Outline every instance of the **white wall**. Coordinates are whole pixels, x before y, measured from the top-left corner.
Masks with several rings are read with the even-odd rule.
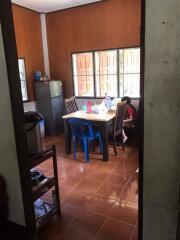
[[[22,225],[25,225],[24,211],[23,206],[21,187],[19,172],[15,140],[13,124],[11,107],[9,90],[6,66],[4,52],[3,42],[2,38],[1,25],[0,26],[0,174],[3,175],[7,183],[9,201],[8,205],[10,211],[9,220]]]
[[[180,14],[180,2],[177,0],[146,0],[146,19],[145,42],[145,86],[144,90],[145,100],[145,107],[144,120],[145,124],[144,133],[144,183],[143,190],[144,194],[143,221],[143,240],[176,240],[176,234],[179,192],[180,174],[180,84],[180,28],[179,24]]]
[[[35,101],[31,102],[24,102],[23,104],[24,112],[31,111],[36,111],[37,110],[36,103]]]

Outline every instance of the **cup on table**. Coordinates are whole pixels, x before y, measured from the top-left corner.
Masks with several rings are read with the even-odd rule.
[[[86,105],[83,105],[82,107],[82,111],[86,113],[87,112],[87,108]]]

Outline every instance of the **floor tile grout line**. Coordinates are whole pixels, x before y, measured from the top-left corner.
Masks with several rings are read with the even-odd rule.
[[[77,184],[78,185],[83,179],[84,178],[88,177],[86,175],[84,176],[80,176],[83,178],[79,180]],[[65,176],[61,179],[61,182],[64,180]],[[76,188],[76,186],[72,187],[75,188]],[[92,168],[91,171],[93,170]],[[88,174],[90,174],[89,172]],[[67,174],[68,176],[68,173]],[[70,174],[69,173],[69,175],[70,175]]]
[[[98,239],[100,232],[101,234],[101,231],[103,228],[107,219],[109,219],[117,222],[123,224],[127,225],[132,228],[134,229],[132,230],[133,232],[136,226],[132,224],[130,224],[126,222],[121,221],[117,219],[115,219],[111,217],[110,217],[107,215],[102,223],[95,236],[93,240],[97,240],[97,237]]]
[[[97,232],[97,233],[94,239],[95,240],[99,237],[98,236],[100,233],[105,223],[107,218],[111,218],[110,215],[112,212],[115,205],[114,203],[111,209],[107,215],[106,216],[102,224]],[[120,196],[119,194],[119,199],[124,190],[127,186],[129,182],[128,180],[127,182],[121,191]]]
[[[88,194],[93,196],[91,197],[93,198],[95,196],[98,191],[106,181],[107,179],[98,187],[98,189],[92,194]],[[114,169],[114,167],[112,171],[111,169],[111,173]],[[107,176],[107,178],[108,178],[108,177]],[[83,208],[82,209],[83,211]]]
[[[123,193],[123,192],[126,188],[132,179],[133,175],[130,175],[128,179],[121,192],[119,196],[119,199]]]
[[[76,214],[75,214],[73,219],[71,223],[69,224],[68,228],[72,228],[71,227],[73,223],[80,214],[82,210],[81,208],[80,211]]]
[[[67,226],[70,229],[73,224],[73,223],[81,213],[84,210],[82,207],[78,213],[74,215],[72,222]],[[69,194],[69,196],[75,190],[75,186]],[[94,196],[95,193],[94,194],[92,194],[92,198]],[[63,201],[67,198],[65,198]],[[84,177],[85,178],[85,177]],[[83,180],[83,179],[82,180]],[[90,194],[91,195],[91,194]]]
[[[71,203],[65,202],[65,204],[70,204],[72,207],[77,208],[84,209],[85,205],[88,200],[86,200],[82,207],[77,206]],[[93,196],[90,194],[87,195],[92,198]],[[73,192],[72,190],[71,194]],[[80,194],[77,192],[76,192],[76,193]],[[82,195],[82,194],[81,193],[81,195]]]
[[[113,166],[115,167],[110,171],[110,175],[106,177],[104,181],[102,183],[98,188],[92,195],[94,197],[102,186],[102,185],[106,183],[110,177],[111,175],[112,177],[113,172],[117,166]],[[74,190],[77,191],[75,190],[79,183],[83,181],[83,179],[82,179],[80,180],[79,180],[77,184],[75,185],[77,186],[74,186],[68,195],[70,195]],[[64,201],[68,196],[67,196],[62,200]],[[124,186],[123,189],[122,188],[121,193],[124,189]],[[87,178],[87,176],[84,176],[84,178]],[[61,185],[65,187],[67,186],[63,185]],[[115,183],[114,185],[116,185]],[[91,193],[90,194],[91,196]]]
[[[122,189],[119,195],[118,199],[120,199],[121,196],[128,183],[128,180],[127,182]],[[111,210],[108,215],[109,217],[111,213],[112,213],[113,209],[115,206],[115,204],[114,204]],[[116,201],[117,203],[117,200]]]
[[[132,240],[134,234],[136,230],[136,226],[134,226],[134,227],[129,240]]]
[[[136,225],[137,227],[138,225],[138,218],[137,216]]]
[[[107,215],[104,219],[104,220],[98,230],[95,236],[94,235],[94,240],[96,240],[99,236],[99,235],[105,224],[107,217]]]
[[[115,201],[114,202],[111,208],[107,214],[105,215],[99,214],[101,213],[93,212],[92,210],[86,210],[85,207],[85,206],[88,201],[87,199],[87,201],[82,208],[82,210],[85,210],[90,212],[92,211],[92,213],[98,214],[102,216],[107,216],[108,213],[108,216],[111,212],[110,211],[114,206],[117,201],[117,199],[113,199],[113,198],[111,199]],[[92,198],[96,196],[96,197],[104,199],[108,199],[107,197],[103,196],[97,196],[96,194],[98,190],[93,194],[89,194]],[[83,194],[78,191],[73,189],[72,189],[68,195],[69,196],[67,196],[63,199],[63,203],[65,201],[67,197],[69,197],[70,194],[74,191],[75,191],[80,194]],[[74,205],[70,203],[69,204],[73,206],[71,207],[76,207],[78,206],[74,206]],[[121,191],[122,192],[126,186],[126,184]],[[100,186],[101,188],[101,185]]]
[[[122,201],[122,196],[129,183],[131,178],[130,179],[131,175],[130,176],[129,171],[127,171],[127,182],[124,182],[126,183],[122,185],[122,188],[119,194],[118,195],[120,196],[115,199],[114,198],[114,203],[110,206],[109,210],[110,209],[105,217],[103,216],[105,222],[107,219],[108,218],[122,223],[129,224],[127,223],[114,218],[110,217],[110,214],[115,205],[118,201]],[[98,187],[94,192],[89,194],[90,195],[93,197],[96,196],[102,198],[106,198],[107,200],[107,197],[103,196],[97,196],[97,193],[102,186],[104,184],[108,182],[110,177],[117,168],[118,171],[119,165],[120,164],[116,164],[115,161],[117,159],[113,158],[112,159],[111,164],[112,162],[113,167],[111,171],[109,171],[109,174]],[[95,169],[96,172],[96,167],[100,167],[102,165],[100,164],[99,163],[99,158],[97,162],[96,160],[98,159],[93,160],[93,165],[91,169],[90,167],[88,174],[83,176],[82,180],[84,180],[84,178],[89,176]],[[82,213],[83,210],[89,211],[83,207],[78,209],[78,213],[77,211],[72,218],[67,228],[69,229],[73,224],[78,215]],[[66,155],[64,153],[62,158],[60,157],[58,159],[58,161],[61,161],[66,162],[67,158],[68,159],[70,164],[73,164],[73,159],[70,158]],[[70,194],[78,190],[75,190],[76,186],[74,186],[70,191],[67,196],[66,195],[63,201],[65,204],[65,200],[69,195]],[[126,168],[125,159],[122,158],[120,162],[124,165],[124,170],[126,170]],[[133,237],[133,234],[136,229],[137,226],[135,225],[131,225],[134,226],[134,227],[129,240]],[[131,158],[132,152],[133,154],[132,150],[130,149],[131,151],[127,151],[128,158]],[[64,151],[63,147],[61,150],[59,146],[58,149],[58,155],[61,156],[59,155]],[[73,167],[66,167],[66,172],[69,173]],[[58,138],[56,142],[58,145],[63,143]],[[128,168],[132,166],[129,163]],[[102,224],[104,223],[103,221],[99,228],[100,229]],[[100,215],[102,214],[96,213],[94,213],[95,214]],[[96,233],[95,237],[97,238],[98,236]],[[65,177],[64,175],[62,179],[66,178]],[[51,139],[51,142],[53,142],[53,139]],[[68,186],[62,186],[66,188]],[[60,168],[58,172],[60,173]],[[136,221],[136,225],[137,223],[139,221]],[[75,205],[71,205],[74,206],[75,208]],[[92,210],[92,215],[93,213],[93,211]],[[78,182],[77,186],[79,184]],[[117,161],[119,160],[118,158]],[[99,229],[97,232],[98,233]]]
[[[80,208],[82,207],[77,207],[69,203],[68,204],[75,208],[78,208],[79,209],[78,213],[74,215],[73,219],[77,217],[82,211],[85,211],[95,215],[99,215],[103,217],[111,219],[118,222],[123,223],[132,227],[136,227],[137,220],[135,224],[132,224],[125,221],[120,220],[110,216],[110,214],[108,213],[105,215],[104,215],[100,213],[98,213],[92,210],[86,209],[84,207]],[[111,209],[113,207],[112,205]]]
[[[130,181],[132,176],[129,176],[129,178],[121,191],[121,192],[118,198],[120,203],[121,201],[122,203],[122,199],[121,198],[124,192]],[[113,210],[112,208],[110,215],[111,214]],[[115,206],[114,205],[114,207],[115,207]],[[137,223],[137,220],[136,221]]]
[[[78,216],[80,215],[83,210],[86,210],[82,208],[81,209],[74,217],[72,221],[68,226],[69,230],[73,224],[73,223]],[[92,193],[92,197],[96,196],[95,195],[102,186],[108,179],[108,176],[107,178],[98,188],[94,193],[93,195]],[[115,165],[114,167],[110,172],[110,176],[116,167]],[[106,215],[104,219],[104,220],[102,224],[103,224],[106,218]],[[114,205],[113,203],[113,205],[112,208]],[[96,235],[95,236],[96,238]]]
[[[106,184],[107,179],[108,181],[108,175],[105,179],[100,185],[97,190],[93,193],[92,194],[92,196],[96,196],[95,195],[102,186],[105,182]],[[110,171],[110,174],[114,171],[115,167]],[[74,187],[72,191],[75,190],[76,191]],[[88,194],[86,192],[83,193]],[[88,176],[84,177],[87,178],[87,177]],[[90,194],[91,196],[91,193],[89,193]],[[77,191],[78,191],[78,190],[77,189]]]
[[[74,187],[72,187],[72,190],[76,188],[78,185],[83,179],[82,179],[78,181]],[[61,183],[59,184],[62,186],[67,187],[69,185],[64,185]]]
[[[115,202],[113,205],[106,216],[104,220],[96,234],[94,240],[96,240],[98,237],[101,231],[105,224],[106,220],[112,211],[113,207],[114,209]]]
[[[127,182],[122,189],[119,195],[118,199],[120,200],[120,198],[124,190],[127,186],[128,182],[128,179]],[[111,210],[108,214],[109,217],[112,212],[114,208],[117,201],[118,201],[117,198]]]
[[[77,214],[74,215],[73,219],[69,225],[66,227],[69,229],[71,229],[71,227],[74,222],[78,216],[79,216],[83,209],[81,207]]]
[[[104,184],[107,182],[109,177],[107,175],[107,177],[104,181],[98,188],[94,193],[93,195],[95,196],[99,190],[103,185]],[[110,171],[110,175],[111,175],[115,168],[115,167]]]
[[[100,184],[100,186],[94,194],[95,196],[99,190],[102,186],[104,184],[108,181],[108,177],[109,179],[110,177],[113,173],[113,172],[116,167],[116,165],[112,170],[110,176],[109,174],[109,178],[108,176],[107,178],[101,186]],[[108,211],[110,212],[112,208],[113,208],[115,203],[114,203],[110,210]],[[116,201],[118,199],[113,199]],[[108,212],[108,214],[109,214],[109,213]]]
[[[118,219],[110,216],[108,214],[104,215],[100,213],[94,212],[96,211],[81,209],[84,210],[92,214],[99,215],[106,218],[113,220],[118,222],[123,223],[132,227],[136,227],[136,223],[134,224],[121,220]]]
[[[137,226],[134,224],[129,223],[115,218],[108,216],[106,216],[107,218],[117,222],[122,223],[134,228],[135,227]]]

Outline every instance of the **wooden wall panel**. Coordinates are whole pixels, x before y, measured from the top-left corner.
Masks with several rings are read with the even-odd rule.
[[[16,5],[13,5],[13,11],[14,23],[16,38],[18,57],[21,58],[19,57],[25,58],[28,87],[28,91],[29,101],[35,100],[34,99],[34,90],[33,86],[34,76],[33,78],[34,71],[39,70],[44,72],[43,47],[42,49],[42,45],[41,29],[40,20],[40,14],[39,14],[35,12]]]
[[[46,15],[49,53],[50,61],[51,77],[55,79],[62,79],[66,97],[72,96],[73,94],[72,72],[71,65],[71,52],[93,50],[97,50],[123,47],[138,46],[140,45],[140,18],[141,0],[106,0],[106,1],[79,7],[51,13]]]

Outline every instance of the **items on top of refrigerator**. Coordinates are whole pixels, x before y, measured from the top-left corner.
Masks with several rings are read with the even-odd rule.
[[[49,80],[48,76],[44,73],[43,73],[40,71],[35,71],[34,75],[35,81],[48,81]]]

